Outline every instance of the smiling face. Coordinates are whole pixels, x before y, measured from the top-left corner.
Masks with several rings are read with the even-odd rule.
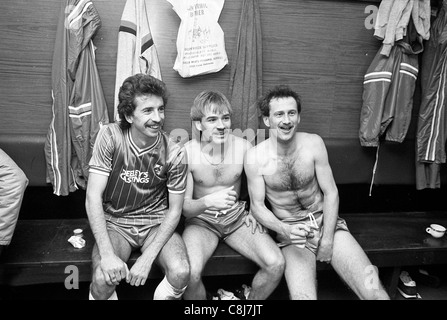
[[[265,116],[263,117],[265,125],[270,128],[273,136],[275,138],[279,141],[287,141],[291,140],[294,136],[296,132],[298,125],[300,121],[300,116],[298,112],[297,101],[292,97],[283,97],[279,98],[275,98],[270,101],[270,109],[268,118]]]
[[[136,107],[132,115],[126,117],[127,121],[131,124],[131,128],[130,128],[132,136],[135,140],[145,145],[152,143],[155,139],[162,128],[164,123],[165,113],[164,115],[165,108],[162,97],[152,95],[147,95],[145,96],[137,96],[135,99],[135,103]]]
[[[198,130],[202,131],[202,140],[204,141],[211,142],[217,144],[222,144],[228,139],[229,131],[231,127],[231,118],[230,111],[225,108],[221,111],[217,108],[212,105],[206,109],[202,118],[200,121],[195,121],[196,126]]]

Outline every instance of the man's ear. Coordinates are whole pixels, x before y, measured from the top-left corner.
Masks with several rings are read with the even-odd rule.
[[[263,121],[265,125],[265,126],[270,127],[269,118],[270,117],[264,116],[263,117]]]
[[[201,121],[193,121],[193,122],[195,126],[198,131],[202,131],[202,128]]]
[[[133,122],[133,116],[132,115],[128,116],[130,115],[125,115],[125,117],[128,123],[132,124]]]
[[[298,114],[297,124],[301,123],[300,122],[300,118],[301,120],[300,115],[301,114]]]

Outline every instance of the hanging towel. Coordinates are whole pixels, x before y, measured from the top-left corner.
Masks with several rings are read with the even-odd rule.
[[[418,33],[422,38],[424,40],[428,40],[430,36],[431,12],[431,7],[430,0],[415,0],[413,5],[412,14],[412,18],[416,29]]]
[[[258,128],[258,115],[256,103],[257,99],[262,95],[262,39],[260,15],[259,5],[257,0],[243,0],[241,18],[240,18],[237,41],[232,57],[230,76],[229,91],[230,100],[234,113],[232,117],[232,125],[233,129],[241,129],[243,133],[247,129],[253,129],[255,134]]]
[[[397,42],[401,40],[407,35],[408,25],[411,17],[419,37],[424,40],[428,40],[430,33],[430,16],[431,12],[429,0],[382,0],[377,15],[376,19],[374,36],[384,42],[380,52],[382,55],[389,56],[392,48],[395,44]]]
[[[148,74],[160,80],[162,80],[158,56],[151,32],[146,7],[145,0],[127,0],[123,11],[119,30],[118,39],[116,74],[114,105],[114,114],[115,120],[120,120],[117,111],[119,90],[124,80],[128,77],[138,73]]]
[[[391,49],[394,45],[395,41],[401,40],[406,33],[405,29],[408,24],[413,5],[413,0],[383,0],[380,5],[376,20],[374,36],[384,42],[380,52],[385,56],[389,56]]]
[[[100,127],[109,122],[108,112],[95,60],[95,49],[92,39],[101,26],[101,20],[95,7],[90,0],[69,0],[62,4],[56,35],[52,66],[52,118],[46,139],[44,150],[47,164],[46,177],[47,182],[52,184],[54,195],[66,195],[77,190],[78,186],[85,188],[88,177],[88,165],[92,152],[93,145]]]

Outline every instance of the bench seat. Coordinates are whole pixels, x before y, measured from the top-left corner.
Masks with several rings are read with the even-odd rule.
[[[13,239],[11,244],[0,259],[0,284],[14,286],[48,283],[63,283],[67,277],[73,271],[65,271],[67,266],[76,266],[79,271],[79,281],[91,281],[91,253],[94,241],[87,219],[48,219],[46,220],[19,220]],[[386,213],[361,213],[340,215],[345,219],[352,234],[363,248],[374,265],[378,267],[392,267],[394,271],[387,285],[391,296],[394,296],[401,267],[422,265],[447,264],[447,235],[437,240],[424,231],[432,222],[447,226],[447,212],[388,212]],[[240,255],[225,244],[221,243],[208,263],[204,272],[204,276],[212,276],[250,274],[255,273],[257,269],[254,263]],[[80,250],[75,248],[67,241],[75,228],[83,228],[86,246]],[[158,278],[162,276],[160,270],[155,267],[151,271],[149,278]],[[327,264],[317,263],[317,270],[322,270],[330,268]],[[139,253],[133,253],[128,263],[133,264]]]

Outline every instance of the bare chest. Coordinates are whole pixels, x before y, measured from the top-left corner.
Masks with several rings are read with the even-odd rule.
[[[193,169],[193,173],[194,183],[204,187],[212,187],[218,185],[231,185],[240,180],[243,168],[243,164],[229,164],[207,165],[204,164]]]
[[[272,174],[264,176],[265,182],[269,188],[275,191],[299,191],[308,187],[314,179],[315,175],[314,170],[315,172],[313,161],[299,157],[293,158],[289,157],[287,158],[280,158],[273,160],[275,163],[269,165],[275,169],[271,170]]]

